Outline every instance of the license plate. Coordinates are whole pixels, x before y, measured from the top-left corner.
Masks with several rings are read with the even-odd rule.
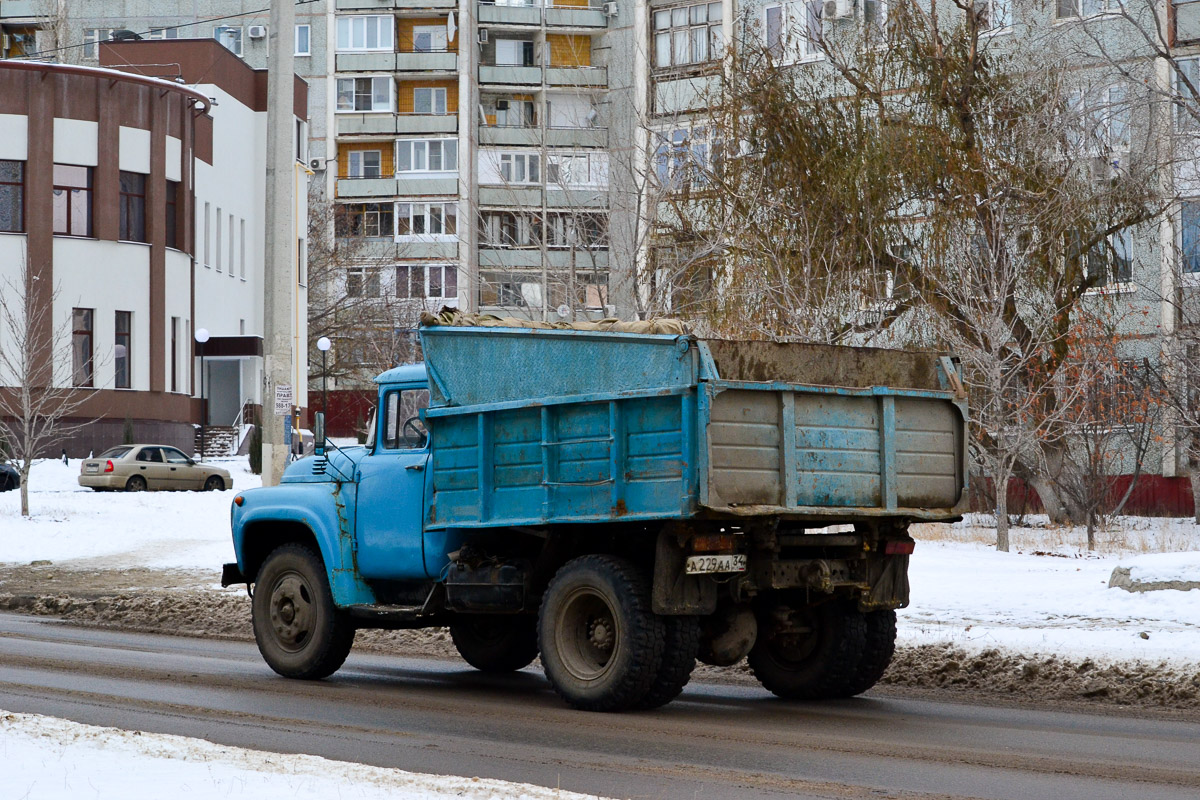
[[[88,473],[97,473],[99,470],[99,466],[94,464],[89,464],[85,466],[85,471]]]
[[[747,567],[747,555],[700,555],[687,557],[685,569],[686,574],[720,573],[728,572],[744,572]]]

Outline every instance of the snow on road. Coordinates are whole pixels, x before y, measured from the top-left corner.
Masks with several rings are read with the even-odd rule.
[[[428,775],[329,760],[317,756],[276,754],[222,746],[196,739],[89,726],[43,716],[0,712],[0,800],[75,800],[82,797],[128,800],[160,800],[167,797],[251,799],[287,797],[291,800],[447,800],[586,800],[589,796],[528,785],[486,779]]]
[[[919,542],[911,562],[911,606],[899,612],[900,644],[950,643],[975,650],[998,648],[1033,654],[1193,664],[1200,660],[1200,590],[1134,593],[1107,586],[1114,566],[1130,566],[1136,575],[1200,581],[1200,528],[1188,520],[1121,520],[1122,528],[1101,532],[1101,554],[1089,554],[1079,545],[1080,532],[1044,527],[1013,529],[1014,552],[1001,553],[984,543],[990,537],[984,517],[974,515],[953,528],[921,526],[913,533]],[[0,800],[10,797],[58,797],[92,796],[88,781],[117,780],[101,797],[159,797],[184,792],[191,796],[319,796],[415,798],[438,797],[569,797],[530,787],[425,776],[235,750],[190,740],[89,729],[56,720],[0,714],[0,762],[6,765]],[[212,571],[214,583],[221,564],[233,558],[227,515],[234,493],[95,493],[77,486],[78,461],[38,463],[31,482],[32,519],[21,518],[17,492],[0,493],[0,565],[47,560],[67,569],[116,569],[134,567]],[[221,463],[232,472],[237,491],[260,484],[243,458]],[[119,781],[134,773],[136,768],[166,783],[145,782],[140,795]],[[19,781],[9,781],[11,764],[18,764]]]

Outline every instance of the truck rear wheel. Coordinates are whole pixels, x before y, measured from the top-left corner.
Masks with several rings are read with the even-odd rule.
[[[693,616],[665,616],[664,620],[665,632],[663,662],[648,692],[636,706],[640,709],[651,709],[663,706],[675,699],[687,684],[694,669],[701,636],[701,627],[699,619]]]
[[[866,643],[866,625],[863,615],[854,608],[834,600],[818,605],[805,606],[783,603],[761,606],[758,613],[759,635],[747,658],[750,668],[763,687],[784,699],[814,700],[848,696],[848,690],[863,660]]]
[[[876,684],[889,666],[895,651],[896,627],[896,614],[894,610],[879,610],[864,614],[865,630],[865,644],[863,653],[843,696],[849,697],[865,692]]]
[[[617,711],[636,707],[648,694],[663,665],[665,621],[651,610],[651,586],[645,575],[630,562],[613,556],[589,555],[571,560],[559,570],[545,591],[539,617],[538,636],[543,667],[554,689],[571,707],[592,711]]]
[[[324,678],[334,673],[344,662],[353,644],[355,629],[343,612],[335,608],[323,563],[309,548],[298,544],[286,544],[273,551],[266,559],[258,572],[252,604],[253,629],[260,652],[272,670],[285,677],[310,680]]]
[[[449,626],[451,637],[458,652],[468,664],[484,672],[499,673],[519,670],[528,665],[538,656],[537,619],[531,616],[476,615],[465,617]]]

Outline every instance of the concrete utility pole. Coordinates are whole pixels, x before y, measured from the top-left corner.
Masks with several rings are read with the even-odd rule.
[[[264,366],[262,478],[264,486],[277,485],[287,462],[288,450],[284,442],[284,417],[290,417],[295,394],[291,381],[295,373],[292,326],[295,283],[292,270],[294,239],[295,136],[294,111],[294,0],[272,0],[269,33],[266,177],[266,217],[264,295]]]

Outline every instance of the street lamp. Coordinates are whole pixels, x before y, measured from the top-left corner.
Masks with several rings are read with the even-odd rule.
[[[194,339],[199,344],[200,366],[200,395],[202,410],[200,436],[200,458],[204,458],[205,435],[207,422],[207,406],[204,385],[205,370],[204,357],[204,346],[211,336],[207,328],[198,328],[194,334]]]
[[[327,384],[327,375],[326,356],[331,347],[331,341],[328,337],[322,336],[317,341],[317,348],[322,352],[322,410],[328,417]]]

